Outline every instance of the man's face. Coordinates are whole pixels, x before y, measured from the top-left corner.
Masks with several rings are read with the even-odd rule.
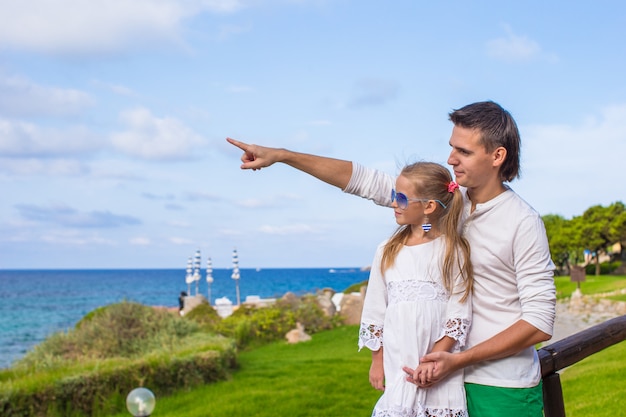
[[[460,185],[470,188],[479,188],[487,183],[491,180],[493,175],[498,175],[497,166],[494,170],[494,159],[492,153],[487,153],[485,148],[480,142],[480,131],[454,126],[449,143],[452,148],[447,163],[452,166],[456,180]]]

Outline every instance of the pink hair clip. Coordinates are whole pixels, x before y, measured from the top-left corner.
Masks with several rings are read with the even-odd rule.
[[[457,189],[459,188],[459,184],[454,181],[451,181],[448,185],[448,192],[452,193]]]

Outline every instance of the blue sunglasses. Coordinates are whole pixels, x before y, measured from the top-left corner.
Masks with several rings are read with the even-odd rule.
[[[409,198],[403,193],[398,193],[392,188],[391,197],[391,202],[396,201],[399,208],[403,210],[407,208],[410,202],[424,202],[431,201],[431,199],[419,198]],[[446,205],[439,200],[433,200],[441,205],[445,209],[447,208]]]

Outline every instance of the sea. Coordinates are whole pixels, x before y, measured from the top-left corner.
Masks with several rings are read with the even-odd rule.
[[[353,284],[367,280],[370,273],[360,268],[340,268],[250,269],[242,268],[238,280],[231,279],[232,269],[213,269],[213,282],[209,285],[203,270],[199,281],[186,283],[186,270],[173,269],[85,270],[0,270],[0,368],[7,368],[36,345],[55,332],[65,332],[73,328],[86,314],[99,307],[123,301],[130,301],[152,306],[178,307],[178,298],[182,290],[190,295],[203,294],[214,305],[217,298],[228,298],[233,304],[237,304],[237,288],[241,303],[249,296],[258,296],[262,298],[279,298],[289,291],[302,296],[328,287],[340,293]]]

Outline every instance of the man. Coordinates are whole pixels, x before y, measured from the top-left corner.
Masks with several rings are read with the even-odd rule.
[[[411,381],[424,387],[435,383],[456,370],[464,368],[469,415],[473,417],[484,416],[543,416],[540,366],[534,345],[550,339],[553,329],[555,310],[554,266],[551,260],[545,229],[540,215],[505,184],[519,176],[520,140],[518,129],[511,115],[496,103],[488,101],[470,104],[448,114],[454,125],[449,142],[451,150],[448,160],[458,183],[463,187],[465,206],[462,222],[464,235],[470,243],[474,271],[473,320],[465,350],[454,354],[442,352],[431,353],[422,358],[421,362],[435,362],[435,373],[426,381]],[[228,138],[227,140],[244,151],[242,169],[258,169],[282,162],[316,177],[347,192],[370,199],[381,205],[390,205],[394,177],[347,161],[246,144]],[[407,379],[411,380],[413,369],[406,367]]]

